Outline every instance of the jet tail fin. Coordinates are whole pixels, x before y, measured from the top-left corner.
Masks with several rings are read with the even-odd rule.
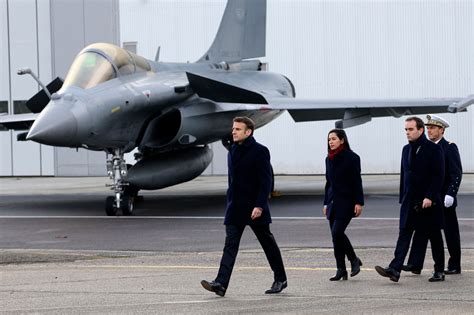
[[[266,0],[228,0],[217,34],[210,48],[197,62],[234,62],[249,58],[255,58],[265,56],[266,32]]]

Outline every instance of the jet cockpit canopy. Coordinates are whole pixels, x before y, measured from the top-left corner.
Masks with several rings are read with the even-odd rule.
[[[106,43],[95,43],[84,48],[77,56],[72,64],[62,87],[75,86],[85,89],[94,87],[99,84],[118,77],[135,73],[149,71],[151,68],[147,60],[144,58],[112,44]]]

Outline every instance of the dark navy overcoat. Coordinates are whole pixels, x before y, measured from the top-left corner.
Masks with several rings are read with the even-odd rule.
[[[257,142],[251,135],[241,144],[233,144],[228,154],[228,179],[227,204],[224,224],[231,225],[266,224],[271,223],[271,217],[268,202],[268,198],[271,191],[272,177],[269,149]],[[255,206],[263,209],[262,216],[255,220],[251,220],[251,214]]]
[[[454,202],[452,207],[457,207],[457,195],[460,185],[462,178],[462,166],[458,149],[455,143],[449,142],[443,137],[438,143],[442,148],[444,153],[445,161],[445,177],[442,189],[441,190],[441,196],[442,201],[445,195],[449,195],[454,198]]]
[[[361,173],[360,159],[358,155],[350,150],[344,149],[336,155],[332,161],[326,156],[326,179],[324,204],[327,205],[326,218],[343,219],[355,217],[354,209],[356,204],[364,205],[364,200]]]
[[[405,145],[402,152],[400,180],[400,228],[424,228],[435,229],[442,228],[443,222],[442,202],[440,194],[444,179],[445,165],[442,147],[428,140],[424,134],[416,141]],[[420,205],[425,197],[429,199],[435,204],[431,207],[416,212],[415,205]]]

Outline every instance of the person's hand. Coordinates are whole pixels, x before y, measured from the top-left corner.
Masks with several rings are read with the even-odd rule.
[[[327,205],[324,205],[322,211],[325,217],[326,215],[327,217]]]
[[[451,207],[454,203],[454,198],[451,196],[450,195],[446,195],[444,199],[444,206],[447,208]]]
[[[428,208],[432,206],[432,201],[430,199],[426,198],[424,200],[423,198],[422,207],[423,209]]]
[[[255,207],[252,212],[251,217],[252,220],[254,220],[260,217],[261,217],[263,210],[263,209],[259,207]]]
[[[354,209],[355,217],[356,217],[360,216],[362,212],[362,207],[363,209],[362,205],[356,204]]]

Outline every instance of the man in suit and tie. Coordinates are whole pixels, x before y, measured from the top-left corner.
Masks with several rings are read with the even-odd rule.
[[[405,131],[409,143],[404,146],[402,153],[400,180],[400,200],[401,206],[400,211],[399,234],[393,260],[387,268],[376,266],[376,270],[381,276],[388,277],[391,281],[398,282],[404,261],[408,251],[413,232],[417,233],[430,240],[434,262],[434,272],[429,282],[444,281],[444,250],[441,232],[443,221],[442,205],[440,195],[444,177],[444,157],[441,147],[427,139],[424,133],[425,129],[423,121],[417,117],[410,117],[405,120]]]
[[[232,132],[233,142],[228,154],[228,178],[227,205],[224,223],[226,228],[226,238],[218,274],[214,281],[201,280],[201,285],[207,290],[220,296],[224,296],[228,287],[231,275],[238,251],[241,237],[245,228],[248,224],[255,234],[263,249],[274,274],[274,281],[270,289],[266,290],[266,294],[280,293],[287,285],[287,279],[281,253],[273,235],[268,225],[272,222],[268,203],[268,198],[271,191],[272,176],[269,150],[264,146],[256,142],[253,136],[254,124],[252,120],[246,117],[236,117],[233,121]]]
[[[461,273],[461,249],[459,227],[456,212],[457,200],[456,196],[462,179],[462,166],[459,152],[455,143],[447,141],[444,137],[445,129],[449,127],[449,123],[444,119],[435,115],[427,115],[427,130],[428,138],[442,147],[444,153],[445,163],[445,176],[441,194],[443,201],[444,217],[445,219],[444,232],[448,250],[450,256],[445,274],[449,275]],[[428,240],[415,233],[407,265],[402,266],[402,270],[406,271],[410,271],[415,274],[420,274],[423,266]]]

